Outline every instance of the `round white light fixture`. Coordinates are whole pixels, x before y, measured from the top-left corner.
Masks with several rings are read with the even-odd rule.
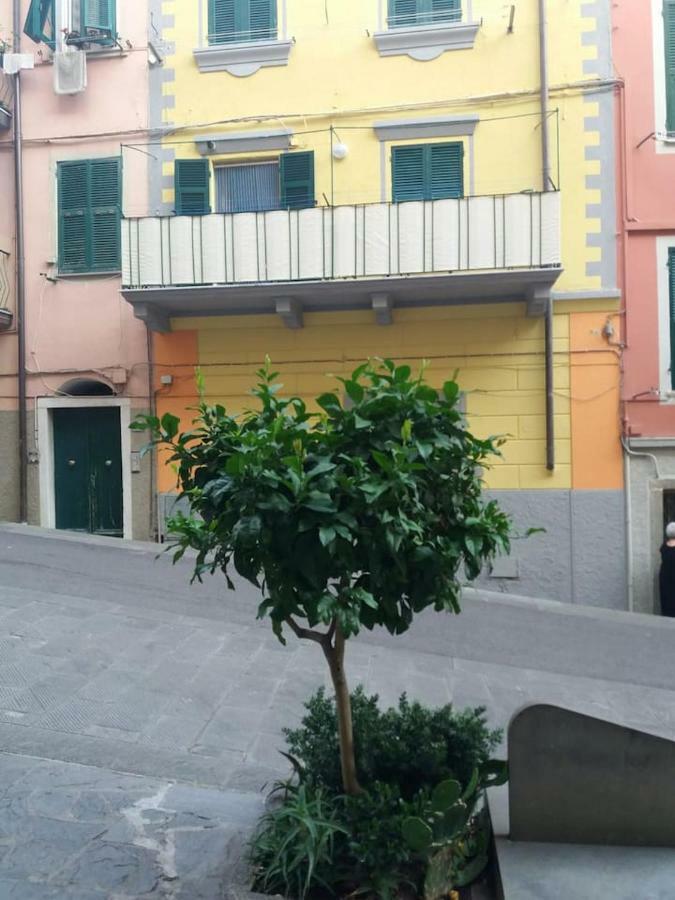
[[[345,159],[348,154],[348,147],[344,143],[340,142],[333,146],[332,153],[334,160],[341,160]]]

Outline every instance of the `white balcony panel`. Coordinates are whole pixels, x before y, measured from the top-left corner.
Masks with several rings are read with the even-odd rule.
[[[335,243],[333,262],[335,278],[352,278],[356,276],[356,207],[350,206],[333,208],[333,223]]]
[[[364,258],[363,275],[368,276],[390,274],[390,232],[391,206],[385,203],[363,206],[364,232]]]
[[[266,261],[267,281],[290,281],[292,277],[291,272],[291,240],[290,236],[291,220],[289,211],[272,211],[266,213],[264,217],[264,236],[266,252]]]
[[[409,202],[398,204],[398,218],[397,239],[399,272],[403,274],[421,273],[425,271],[425,202]]]
[[[167,248],[169,260],[170,284],[183,285],[200,283],[197,274],[197,268],[193,242],[193,217],[176,217],[168,220],[168,243]]]
[[[467,207],[468,213],[468,269],[491,269],[496,267],[495,251],[496,243],[495,231],[496,219],[496,205],[495,198],[489,196],[473,198]]]
[[[540,265],[545,266],[551,266],[558,265],[560,261],[560,236],[561,232],[560,209],[560,195],[556,192],[549,192],[540,195],[541,211],[542,217],[540,233],[541,249]]]
[[[297,278],[302,279],[323,279],[325,270],[324,261],[323,221],[323,209],[306,209],[295,213],[297,220],[297,238],[299,242],[298,261],[298,271]]]
[[[444,272],[459,269],[459,217],[461,200],[437,200],[432,206],[432,224],[433,228],[432,241],[432,261],[431,270],[437,272]]]
[[[231,240],[232,248],[232,273],[231,280],[238,283],[256,282],[262,280],[259,263],[258,240],[258,229],[255,213],[239,213],[230,217],[231,221],[232,236]]]
[[[531,217],[532,205],[531,195],[526,194],[512,196],[507,199],[505,212],[506,222],[505,258],[504,263],[507,268],[530,266],[532,255]]]
[[[209,284],[223,283],[226,279],[224,227],[225,223],[225,217],[218,215],[208,215],[201,218],[201,237],[203,248],[203,282]]]

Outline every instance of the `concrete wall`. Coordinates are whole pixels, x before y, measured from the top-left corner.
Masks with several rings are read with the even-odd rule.
[[[571,603],[617,609],[627,609],[625,516],[624,491],[551,491],[543,492],[525,491],[494,491],[490,493],[511,516],[521,537],[513,541],[511,557],[497,559],[490,573],[485,573],[475,585],[490,589]],[[545,532],[523,537],[529,528],[544,528]]]

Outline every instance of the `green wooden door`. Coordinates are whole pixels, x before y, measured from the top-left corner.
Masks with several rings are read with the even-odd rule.
[[[65,408],[53,410],[56,528],[116,536],[123,536],[121,440],[119,408]]]

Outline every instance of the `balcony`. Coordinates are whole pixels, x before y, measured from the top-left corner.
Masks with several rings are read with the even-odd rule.
[[[464,303],[527,300],[530,314],[543,313],[553,284],[561,273],[559,196],[558,192],[468,197],[424,202],[384,203],[249,213],[162,217],[127,218],[122,221],[123,296],[134,306],[136,314],[156,330],[168,330],[170,317],[278,312],[291,328],[302,325],[302,311],[373,308],[382,325],[390,321],[392,308]]]

